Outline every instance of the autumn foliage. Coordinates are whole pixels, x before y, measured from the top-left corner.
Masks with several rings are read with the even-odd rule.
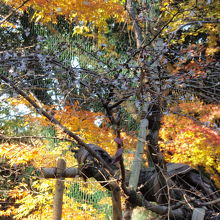
[[[219,69],[219,39],[220,35],[219,16],[220,4],[216,1],[183,1],[173,0],[151,1],[132,1],[130,15],[127,0],[0,0],[0,4],[4,6],[0,14],[0,39],[8,40],[10,36],[12,42],[0,47],[0,73],[11,80],[11,84],[2,80],[0,99],[0,127],[0,183],[2,192],[0,196],[0,216],[17,219],[50,219],[52,215],[52,206],[55,181],[42,179],[40,167],[55,167],[57,158],[65,158],[68,167],[78,167],[77,162],[71,150],[80,146],[60,128],[41,114],[43,109],[86,143],[100,146],[112,156],[117,152],[117,146],[124,146],[118,150],[123,154],[125,168],[131,168],[138,139],[138,126],[142,117],[148,120],[147,137],[141,141],[147,145],[151,136],[156,140],[159,129],[159,148],[156,142],[154,147],[159,149],[154,156],[161,150],[167,162],[187,164],[210,176],[220,188],[220,140]],[[77,179],[81,189],[76,183],[74,190],[71,181],[66,181],[67,192],[64,196],[63,219],[102,219],[107,217],[97,209],[103,205],[108,206],[111,202],[109,197],[100,197],[95,206],[90,203],[84,204],[70,196],[71,193],[87,192],[85,196],[106,191],[96,183],[89,188],[81,179]],[[16,86],[42,108],[37,109],[13,90]],[[141,48],[136,48],[137,28],[142,30]],[[141,112],[146,101],[149,106],[147,114]],[[162,115],[161,128],[155,115],[154,107],[158,117]],[[89,100],[95,100],[94,109]],[[115,118],[115,125],[109,118]],[[147,158],[146,148],[143,156]],[[145,160],[142,165],[149,165]],[[154,129],[154,121],[158,124]],[[22,111],[28,110],[27,115]],[[73,64],[76,59],[78,65]]]
[[[43,219],[52,218],[53,214],[53,203],[55,184],[55,180],[47,180],[40,177],[40,170],[36,167],[54,167],[57,158],[65,156],[68,166],[76,166],[76,162],[70,151],[64,154],[60,152],[65,151],[65,146],[62,144],[55,149],[49,151],[43,143],[39,146],[29,146],[22,144],[11,145],[7,144],[2,144],[1,147],[0,157],[5,159],[1,161],[2,167],[1,173],[6,176],[6,169],[9,173],[9,177],[5,183],[5,190],[4,197],[0,197],[0,201],[10,205],[3,206],[0,212],[0,216],[5,218],[13,216],[14,219],[38,219],[39,215]],[[81,202],[72,198],[70,192],[73,182],[71,181],[65,181],[66,192],[64,196],[63,215],[63,219],[71,219],[69,218],[81,219],[85,217],[88,219],[92,219],[94,215],[100,219],[105,219],[105,214],[97,209],[92,205],[82,203],[82,197]],[[104,192],[102,187],[98,184],[93,182],[91,187],[84,187],[84,184],[81,179],[74,180],[83,187],[80,188],[89,195],[92,195],[98,191]],[[105,197],[105,199],[99,201],[99,207],[106,206],[110,203],[111,199],[110,197]]]
[[[90,0],[54,0],[50,1],[44,0],[30,0],[24,5],[19,9],[24,11],[31,7],[35,10],[32,19],[39,22],[49,23],[47,22],[57,23],[57,16],[64,16],[68,21],[73,22],[77,24],[74,28],[73,33],[83,34],[84,33],[91,34],[92,37],[95,30],[93,29],[98,28],[98,32],[103,33],[107,31],[108,27],[107,20],[113,18],[118,22],[125,21],[125,12],[122,3],[124,1],[114,0],[106,1],[102,0],[98,0],[94,1]],[[10,0],[6,0],[7,4],[11,5],[16,8],[22,5],[23,1],[20,0],[16,1]]]
[[[11,183],[11,187],[7,192],[6,198],[10,201],[14,201],[10,205],[6,207],[0,213],[1,216],[13,216],[17,219],[34,219],[40,216],[45,220],[48,216],[52,217],[53,196],[55,184],[55,180],[45,180],[40,178],[40,173],[39,168],[44,167],[54,167],[56,164],[56,159],[64,156],[68,167],[74,167],[78,165],[70,149],[70,143],[58,139],[69,138],[57,127],[53,127],[52,123],[40,115],[25,115],[24,121],[26,126],[40,127],[53,129],[58,140],[51,145],[49,137],[40,141],[33,139],[31,143],[26,144],[21,142],[16,144],[4,143],[0,145],[0,157],[4,159],[3,163],[7,164],[9,170],[13,173],[13,166],[18,170],[19,174],[22,178],[15,182],[14,178],[7,180]],[[108,127],[109,121],[105,119],[103,113],[83,110],[76,104],[75,106],[66,106],[61,110],[53,110],[54,117],[63,123],[70,130],[81,137],[87,143],[97,144],[107,150],[110,154],[114,154],[116,150],[115,135],[112,129]],[[105,219],[104,213],[101,213],[91,205],[85,205],[86,212],[82,209],[82,205],[79,201],[75,201],[65,194],[64,196],[63,219],[75,218],[80,219],[85,215],[87,219],[91,219],[94,215],[100,219]],[[122,138],[126,149],[135,148],[136,139],[122,131]],[[22,104],[30,107],[24,99],[20,98],[16,99],[7,99],[14,106]],[[87,193],[92,194],[99,190],[104,191],[98,183],[92,183],[95,184]],[[100,207],[109,204],[112,199],[106,198],[99,202]],[[66,181],[66,187],[71,189],[71,182]],[[97,121],[99,118],[102,123],[101,127],[98,126]],[[45,106],[50,112],[54,107]],[[30,174],[32,180],[29,182]],[[30,168],[30,172],[26,171]],[[81,189],[86,190],[86,188]]]
[[[202,167],[205,168],[206,172],[210,173],[218,186],[220,183],[220,181],[218,173],[220,172],[220,139],[219,132],[217,128],[217,124],[220,116],[220,105],[205,105],[199,102],[196,103],[183,103],[173,108],[173,113],[168,114],[163,117],[163,125],[160,132],[160,136],[162,140],[160,144],[165,154],[167,161],[176,163],[180,163],[179,162],[188,164],[196,168]]]

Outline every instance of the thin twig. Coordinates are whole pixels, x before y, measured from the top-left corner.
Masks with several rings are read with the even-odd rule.
[[[218,203],[220,203],[220,198],[217,199],[212,201],[211,201],[203,203],[198,204],[202,206],[210,205]]]
[[[61,141],[74,142],[76,141],[71,139],[65,138],[52,137],[42,136],[18,136],[20,137],[14,136],[6,136],[2,134],[0,134],[0,141],[1,139],[6,140],[15,140],[30,139],[52,139]]]

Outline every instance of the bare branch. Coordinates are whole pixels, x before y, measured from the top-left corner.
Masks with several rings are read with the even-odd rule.
[[[218,19],[214,20],[209,20],[205,21],[203,20],[199,21],[195,21],[189,22],[180,26],[178,29],[173,32],[174,33],[176,33],[180,30],[187,26],[191,25],[195,25],[210,24],[216,24],[220,23],[220,20]]]
[[[13,140],[18,140],[22,141],[24,139],[52,139],[62,141],[71,142],[75,142],[74,140],[66,138],[51,137],[43,136],[18,136],[20,137],[14,136],[6,136],[2,134],[0,134],[0,141],[1,139],[4,140],[8,141]]]
[[[212,205],[218,203],[220,204],[220,198],[217,199],[212,201],[211,201],[199,204],[201,206]]]

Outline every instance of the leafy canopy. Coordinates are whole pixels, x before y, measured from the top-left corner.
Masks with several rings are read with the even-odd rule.
[[[74,31],[75,33],[92,32],[98,31],[102,33],[108,31],[108,25],[107,21],[110,19],[115,19],[116,22],[123,22],[126,18],[124,9],[122,5],[123,1],[117,0],[111,0],[107,1],[103,0],[95,0],[97,1],[89,0],[53,0],[49,1],[45,0],[30,0],[20,9],[24,11],[30,7],[34,9],[34,13],[32,19],[36,21],[40,21],[46,23],[50,22],[57,23],[57,16],[64,16],[68,21],[76,24]],[[6,3],[14,7],[19,7],[24,2],[21,0],[5,0]]]

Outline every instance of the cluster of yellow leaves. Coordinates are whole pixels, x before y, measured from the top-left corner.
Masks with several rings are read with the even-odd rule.
[[[17,189],[13,190],[13,195],[20,193],[20,197],[16,196],[16,204],[18,204],[17,208],[10,209],[6,210],[11,214],[13,214],[15,219],[52,219],[53,213],[53,204],[55,185],[55,179],[41,179],[33,182],[32,186],[32,190],[22,190],[22,187],[25,187],[24,184],[20,184]],[[86,204],[85,201],[80,202],[68,196],[67,192],[71,187],[74,181],[65,181],[65,187],[66,187],[63,200],[62,219],[66,220],[71,219],[86,219],[90,220],[94,219],[94,215],[98,219],[105,219],[105,214],[99,210],[95,209],[92,204]],[[98,190],[103,191],[104,189],[100,187],[99,183],[92,182],[91,186],[88,187],[89,182],[87,184],[87,188],[83,186],[85,184],[78,179],[74,180],[81,184],[80,190],[83,192],[93,194]],[[99,205],[107,205],[111,204],[111,197],[105,197],[105,200],[100,200]]]
[[[25,144],[21,142],[22,143],[16,144],[12,144],[8,143],[0,144],[0,157],[2,161],[7,161],[7,163],[11,166],[25,165],[30,164],[34,166],[35,168],[46,167],[52,167],[56,166],[56,159],[63,156],[63,152],[65,152],[65,159],[67,162],[68,166],[76,166],[77,163],[72,154],[69,150],[69,143],[63,142],[59,143],[57,147],[53,149],[49,150],[48,151],[47,145],[48,141],[46,140],[39,142],[34,145]]]
[[[5,194],[5,197],[9,197],[14,200],[19,200],[28,195],[27,189],[26,191],[23,187],[25,185],[22,183],[18,186],[17,186],[12,189],[7,191],[7,194]],[[10,206],[5,210],[0,210],[0,217],[4,217],[14,215],[16,213],[16,209],[15,206]],[[4,203],[5,201],[1,199],[0,201]]]
[[[55,184],[55,179],[42,179],[37,176],[30,176],[31,182],[31,187],[25,182],[21,182],[15,187],[7,192],[7,197],[15,200],[15,205],[11,205],[5,210],[0,212],[0,216],[9,216],[13,215],[15,219],[48,219],[52,218],[53,210],[53,203]],[[22,164],[23,167],[27,166],[42,167],[55,167],[56,163],[56,159],[62,155],[65,159],[68,167],[76,166],[76,161],[70,151],[63,154],[63,150],[67,149],[67,143],[60,143],[58,147],[52,150],[48,150],[45,143],[39,146],[30,146],[22,144],[4,144],[0,145],[0,158],[8,159],[8,162],[14,169],[18,166]],[[72,198],[64,194],[63,217],[62,219],[66,220],[74,218],[75,219],[82,219],[82,217],[86,215],[86,219],[92,219],[94,215],[99,219],[105,219],[105,214],[96,209],[91,205],[85,204],[83,205]],[[97,190],[103,191],[103,189],[98,183],[92,182],[93,187],[84,188],[84,183],[82,183],[82,190],[86,193],[93,193]],[[72,185],[72,181],[65,181],[66,190]],[[100,204],[110,204],[108,197],[104,202],[100,200]],[[81,181],[79,178],[74,181]]]
[[[16,144],[12,144],[7,143],[3,144],[0,144],[0,158],[4,158],[7,159],[9,164],[12,165],[26,164],[38,155],[38,150],[34,147],[27,145],[23,144],[25,143]]]
[[[98,28],[99,32],[103,32],[107,31],[107,20],[113,18],[118,22],[124,21],[125,17],[125,12],[123,6],[123,1],[119,0],[107,0],[109,1],[101,0],[53,0],[49,1],[45,0],[30,0],[20,9],[25,10],[29,7],[32,7],[35,11],[33,18],[37,21],[41,21],[45,23],[49,22],[56,23],[57,21],[57,16],[60,15],[64,16],[68,20],[74,22],[78,24],[75,28],[75,32],[80,34],[86,32],[94,31],[94,27]],[[12,5],[14,7],[18,7],[24,2],[21,0],[5,0],[6,4]]]
[[[171,162],[178,163],[186,163],[194,167],[202,166],[205,167],[206,171],[210,173],[215,180],[216,184],[220,185],[220,181],[218,176],[215,171],[220,172],[220,134],[216,131],[210,128],[205,127],[188,118],[172,114],[164,115],[163,121],[163,125],[160,131],[160,137],[163,139],[160,143],[161,147],[165,154],[167,160]],[[201,103],[183,103],[176,108],[181,111],[182,114],[186,114],[190,116],[199,115],[200,122],[205,122],[209,121],[210,127],[214,125],[215,120],[220,118],[220,105],[204,105]]]
[[[219,15],[220,5],[219,1],[210,1],[210,4],[209,2],[205,0],[197,1],[191,0],[187,1],[169,0],[163,0],[162,2],[161,0],[160,10],[163,11],[163,20],[167,22],[168,21],[175,15],[174,19],[172,21],[169,25],[167,29],[165,29],[165,33],[167,32],[169,33],[177,30],[180,26],[185,24],[189,22],[197,21],[201,19],[201,21],[208,20],[211,18],[214,19],[219,18]],[[206,28],[211,30],[213,27],[212,23],[208,24],[207,24]]]

